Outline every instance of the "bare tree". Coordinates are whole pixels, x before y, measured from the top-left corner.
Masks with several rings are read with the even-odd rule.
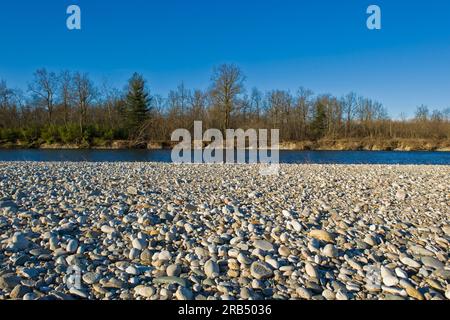
[[[123,102],[121,96],[121,94],[118,89],[113,87],[109,84],[107,80],[104,80],[101,86],[100,92],[103,104],[106,109],[107,115],[107,121],[111,124],[118,125],[117,120],[120,113],[124,113],[123,106],[122,107]]]
[[[58,79],[57,75],[53,72],[49,72],[44,68],[42,69],[38,69],[34,74],[34,78],[33,82],[29,86],[29,90],[34,94],[36,99],[44,105],[48,113],[48,120],[51,125],[53,121],[54,101],[58,83]]]
[[[73,102],[75,93],[74,92],[72,74],[68,70],[62,71],[59,75],[59,83],[60,99],[63,111],[63,117],[64,125],[67,126],[69,121],[69,116],[71,108],[72,102]]]
[[[245,77],[237,66],[225,64],[214,70],[212,79],[211,97],[214,105],[219,108],[220,112],[223,116],[222,125],[222,129],[225,133],[226,129],[230,127],[231,114],[235,109],[239,95],[244,91],[244,85]]]
[[[0,83],[0,108],[4,108],[6,109],[9,105],[13,95],[14,95],[14,93],[12,89],[8,88],[7,84],[5,80],[1,80]]]
[[[293,100],[292,96],[288,91],[280,90],[274,90],[269,92],[267,96],[267,108],[269,119],[270,117],[271,126],[276,129],[282,129],[283,127],[281,138],[284,139],[292,139],[292,126],[291,128],[292,119],[291,115],[292,111],[292,104]]]
[[[192,124],[192,126],[194,121],[204,120],[207,106],[207,94],[206,94],[202,91],[197,89],[196,91],[195,89],[190,99],[190,115],[189,119]]]
[[[9,122],[10,125],[10,123],[12,114],[11,109],[11,101],[14,94],[12,89],[8,88],[6,81],[2,80],[0,82],[0,127],[7,127]]]
[[[420,121],[427,121],[429,118],[429,110],[428,106],[422,104],[421,106],[417,107],[415,114],[415,120]]]
[[[348,136],[351,131],[351,124],[355,115],[357,111],[357,97],[355,93],[351,92],[342,98],[342,102],[343,112],[345,116],[345,137],[349,137]]]
[[[311,98],[313,94],[311,90],[300,87],[297,92],[296,103],[296,112],[298,115],[300,124],[299,133],[299,139],[305,139],[307,132],[307,126],[309,119],[311,111],[312,105]]]
[[[262,106],[263,94],[257,88],[252,88],[250,99],[251,109],[254,114],[256,118],[256,119],[257,124],[260,120],[260,118],[262,110]]]
[[[94,86],[92,82],[86,73],[82,74],[78,72],[74,74],[74,79],[75,93],[78,107],[79,115],[79,123],[81,134],[85,133],[84,132],[84,127],[86,122],[87,114],[89,103],[93,100],[95,92]]]

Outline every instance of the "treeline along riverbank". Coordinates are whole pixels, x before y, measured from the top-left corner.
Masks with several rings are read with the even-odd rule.
[[[35,72],[26,89],[10,88],[5,80],[0,80],[0,148],[103,148],[107,149],[140,148],[170,148],[174,143],[169,140],[174,129],[185,128],[193,132],[194,121],[202,121],[204,131],[210,128],[228,129],[280,129],[281,149],[307,150],[450,150],[450,108],[438,110],[424,105],[410,107],[415,111],[413,116],[402,115],[399,119],[390,118],[388,111],[380,102],[352,93],[339,97],[328,94],[315,94],[310,90],[301,87],[295,92],[284,90],[271,90],[263,92],[256,88],[245,88],[245,77],[240,69],[233,65],[223,65],[214,69],[209,87],[205,89],[189,89],[182,83],[165,96],[152,92],[151,87],[141,75],[135,73],[123,89],[114,88],[106,82],[94,83],[87,73],[66,71],[56,72],[40,69]]]

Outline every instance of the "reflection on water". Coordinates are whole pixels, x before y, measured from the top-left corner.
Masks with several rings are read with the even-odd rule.
[[[314,163],[318,164],[322,163],[341,164],[433,164],[450,165],[450,152],[403,152],[381,151],[280,151],[279,155],[280,163]],[[36,150],[0,150],[0,161],[77,161],[103,162],[126,161],[155,162],[171,162],[171,150]]]

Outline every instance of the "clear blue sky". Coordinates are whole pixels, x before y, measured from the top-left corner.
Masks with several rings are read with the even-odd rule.
[[[46,0],[13,0],[0,2],[0,78],[6,79],[10,85],[25,88],[34,70],[40,67],[57,70],[64,69],[87,71],[97,82],[106,76],[120,89],[132,72],[137,71],[145,75],[153,92],[164,94],[183,80],[188,87],[207,88],[213,65],[224,63],[234,63],[240,66],[246,75],[248,87],[256,86],[263,90],[275,88],[295,91],[298,86],[305,86],[317,93],[343,94],[352,90],[380,101],[389,109],[391,116],[397,117],[400,111],[412,115],[416,106],[424,103],[433,108],[450,107],[450,1],[444,0],[413,1],[409,0],[312,0],[308,1],[296,0],[125,0],[60,0],[56,1]],[[66,7],[71,4],[78,4],[82,11],[82,31],[70,31],[66,29]],[[369,31],[366,27],[366,7],[371,4],[378,4],[382,10],[382,31]]]

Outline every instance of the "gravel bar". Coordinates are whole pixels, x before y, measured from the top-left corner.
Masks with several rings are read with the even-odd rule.
[[[396,299],[439,300],[450,299],[450,166],[342,165],[280,165],[279,176],[260,176],[258,165],[189,165],[131,162],[96,163],[88,162],[0,162],[0,299],[95,299],[182,300],[287,299],[336,300]]]

